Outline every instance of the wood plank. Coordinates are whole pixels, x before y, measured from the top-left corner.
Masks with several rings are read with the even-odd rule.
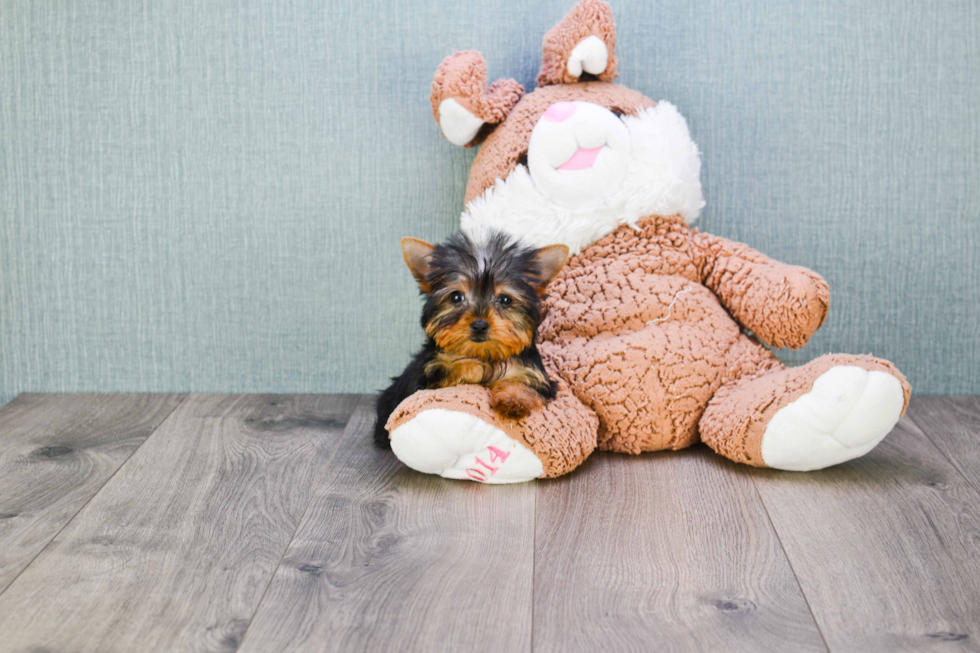
[[[751,472],[786,552],[831,651],[875,652],[976,650],[980,642],[980,496],[907,416],[877,448],[862,458],[829,469],[804,474],[766,470]]]
[[[4,591],[23,570],[96,493],[182,400],[183,394],[22,394],[0,409],[0,594]]]
[[[980,490],[980,397],[959,397],[912,397],[907,414],[960,473],[970,481],[976,489]]]
[[[513,651],[530,651],[533,551],[534,483],[492,487],[420,474],[403,466],[391,453],[373,448],[370,435],[374,419],[370,404],[358,408],[347,436],[295,537],[242,644],[242,651]]]
[[[188,397],[0,598],[1,651],[54,650],[90,651],[235,650],[303,513],[357,401],[357,396],[238,396],[194,395]]]
[[[537,502],[534,634],[534,652],[561,651],[663,650],[680,651],[826,651],[824,644],[745,467],[737,466],[701,447],[684,451],[632,456],[597,454],[571,476],[539,482]]]

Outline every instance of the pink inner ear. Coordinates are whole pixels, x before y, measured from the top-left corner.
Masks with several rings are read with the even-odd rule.
[[[549,120],[555,122],[561,122],[568,119],[575,113],[576,107],[572,102],[556,102],[549,107],[543,116]]]

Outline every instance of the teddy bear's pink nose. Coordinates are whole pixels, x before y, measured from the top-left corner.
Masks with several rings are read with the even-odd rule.
[[[568,119],[575,113],[576,107],[572,102],[566,102],[557,102],[551,105],[544,114],[544,117],[555,122],[561,122]]]

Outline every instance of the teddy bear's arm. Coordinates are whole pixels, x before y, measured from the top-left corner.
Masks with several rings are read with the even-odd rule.
[[[707,234],[695,233],[693,237],[702,282],[718,296],[722,303],[742,326],[773,347],[797,349],[805,345],[811,336],[824,323],[829,303],[829,287],[821,276],[803,267],[787,265],[771,259],[743,244]]]

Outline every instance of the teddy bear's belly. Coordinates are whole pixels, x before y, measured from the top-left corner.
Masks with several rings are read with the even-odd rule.
[[[596,412],[600,419],[599,448],[630,453],[687,447],[698,440],[697,422],[718,386],[725,368],[725,355],[739,334],[739,328],[712,293],[703,286],[679,275],[634,274],[627,280],[585,302],[565,303],[560,299],[554,304],[555,314],[549,316],[541,346],[542,354],[551,358],[577,397]]]

